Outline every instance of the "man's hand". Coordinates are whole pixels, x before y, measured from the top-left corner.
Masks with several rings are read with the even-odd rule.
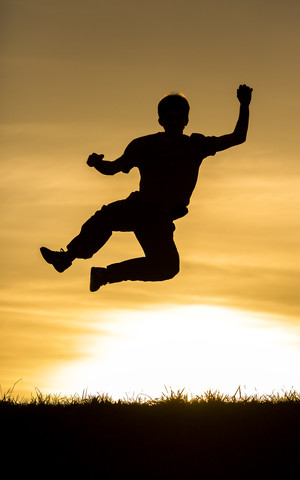
[[[101,154],[99,155],[95,153],[94,153],[89,156],[87,161],[87,165],[91,167],[94,167],[102,161],[104,157],[105,156]]]
[[[242,85],[240,85],[237,91],[237,97],[241,104],[244,105],[248,106],[249,105],[251,101],[251,97],[253,89],[244,84]]]

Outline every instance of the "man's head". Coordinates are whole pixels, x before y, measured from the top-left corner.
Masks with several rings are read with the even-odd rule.
[[[182,134],[183,131],[189,120],[189,111],[190,107],[188,102],[186,98],[182,94],[178,93],[173,93],[175,94],[170,94],[162,98],[159,103],[158,106],[159,123],[165,129],[166,133],[175,134]]]

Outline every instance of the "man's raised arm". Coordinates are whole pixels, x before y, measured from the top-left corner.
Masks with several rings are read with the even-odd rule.
[[[121,171],[122,171],[121,159],[122,157],[119,158],[114,161],[103,161],[104,155],[99,155],[95,153],[94,153],[89,156],[87,161],[87,165],[94,168],[101,173],[105,175],[113,175]]]
[[[237,97],[240,103],[240,108],[238,120],[235,128],[233,132],[224,136],[216,137],[215,141],[216,151],[220,151],[242,143],[246,141],[249,119],[249,105],[251,101],[252,89],[246,85],[240,85],[237,91]]]

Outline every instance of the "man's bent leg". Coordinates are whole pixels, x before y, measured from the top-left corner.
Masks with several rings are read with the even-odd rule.
[[[145,253],[145,257],[128,260],[120,263],[109,265],[107,268],[107,283],[114,283],[129,280],[133,281],[137,280],[144,281],[161,281],[173,278],[179,271],[179,257],[177,249],[173,239],[174,224],[170,222],[163,224],[160,223],[156,225],[149,225],[145,228],[140,228],[135,231],[136,236]]]

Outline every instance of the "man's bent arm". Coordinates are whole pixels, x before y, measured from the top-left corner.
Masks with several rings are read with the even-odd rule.
[[[249,106],[251,99],[252,88],[248,87],[245,85],[241,85],[237,92],[237,96],[240,102],[240,108],[238,120],[234,131],[230,134],[218,137],[216,137],[215,141],[216,151],[220,151],[245,142],[247,135],[249,120]]]
[[[119,158],[114,161],[104,161],[103,159],[104,155],[98,155],[94,153],[90,155],[87,161],[88,166],[93,167],[98,171],[103,174],[106,175],[113,175],[121,171],[122,171],[122,166],[121,161],[122,157]]]

